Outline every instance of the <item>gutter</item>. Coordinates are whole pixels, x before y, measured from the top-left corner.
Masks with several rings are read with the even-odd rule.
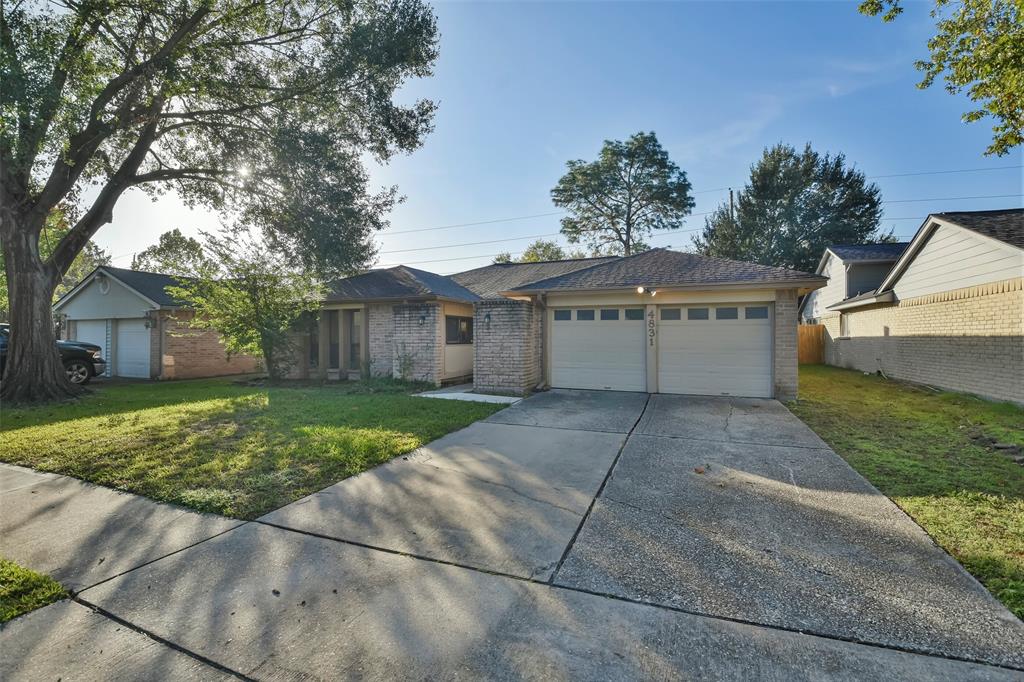
[[[893,291],[889,290],[870,297],[860,299],[853,301],[840,302],[827,307],[826,310],[843,311],[880,303],[890,303],[895,301],[895,296]]]

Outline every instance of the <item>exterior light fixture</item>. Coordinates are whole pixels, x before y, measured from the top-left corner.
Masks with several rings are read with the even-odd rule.
[[[418,322],[420,326],[421,326],[425,324],[426,316],[425,314],[420,314]]]
[[[657,291],[655,290],[650,290],[649,292],[652,297],[656,295]]]
[[[645,287],[641,286],[638,286],[637,289],[637,293],[639,294],[643,294],[645,291]]]

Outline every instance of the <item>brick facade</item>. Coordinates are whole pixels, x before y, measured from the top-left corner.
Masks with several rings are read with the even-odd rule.
[[[774,395],[776,399],[784,401],[796,399],[798,393],[797,304],[797,293],[794,289],[777,290],[773,320],[773,359]]]
[[[542,378],[542,326],[543,312],[529,302],[513,300],[487,300],[476,303],[474,307],[474,389],[479,392],[514,394],[526,394],[540,383]]]
[[[172,314],[161,314],[159,327],[154,327],[150,346],[152,374],[154,378],[169,379],[185,379],[250,373],[260,371],[262,363],[258,358],[246,355],[227,356],[218,333],[211,330],[196,329],[187,325],[193,314],[188,311],[177,311]],[[157,371],[162,365],[162,373]]]
[[[421,303],[417,304],[403,304],[393,306],[393,343],[392,372],[394,377],[409,380],[424,381],[439,385],[442,379],[443,357],[443,317],[441,304],[436,303]]]
[[[368,329],[368,359],[370,373],[375,376],[390,376],[393,371],[393,363],[395,331],[395,318],[392,304],[370,304],[365,308],[366,322]]]
[[[844,313],[849,337],[840,336],[840,316],[822,319],[826,329],[826,364],[875,373],[879,371],[890,377],[993,398],[1024,403],[1024,277],[1013,280],[988,284],[903,300],[894,305],[877,305]]]

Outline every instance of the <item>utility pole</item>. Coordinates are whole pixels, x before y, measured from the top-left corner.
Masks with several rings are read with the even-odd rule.
[[[729,189],[729,210],[730,222],[734,222],[734,206],[733,191],[731,187]]]

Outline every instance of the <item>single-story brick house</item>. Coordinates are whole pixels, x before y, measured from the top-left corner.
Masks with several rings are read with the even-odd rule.
[[[871,372],[881,372],[890,377],[1024,404],[1024,209],[940,213],[929,215],[874,288],[856,293],[842,281],[843,266],[829,271],[829,285],[809,295],[802,305],[802,321],[824,324],[826,333],[825,359],[828,364]],[[822,262],[835,260],[827,252]]]
[[[298,375],[340,378],[366,373],[423,380],[437,384],[472,379],[476,390],[521,394],[542,386],[572,388],[737,396],[791,398],[797,393],[796,327],[798,298],[826,284],[825,276],[662,249],[655,249],[631,256],[516,264],[496,264],[444,277],[404,266],[364,273],[332,283],[315,331],[303,336]]]
[[[239,355],[228,357],[217,332],[190,328],[188,322],[193,312],[166,292],[166,287],[179,285],[179,281],[168,275],[100,265],[54,304],[54,311],[62,320],[63,338],[99,344],[107,361],[107,376],[159,379],[186,379],[256,372],[262,364],[256,357]]]

